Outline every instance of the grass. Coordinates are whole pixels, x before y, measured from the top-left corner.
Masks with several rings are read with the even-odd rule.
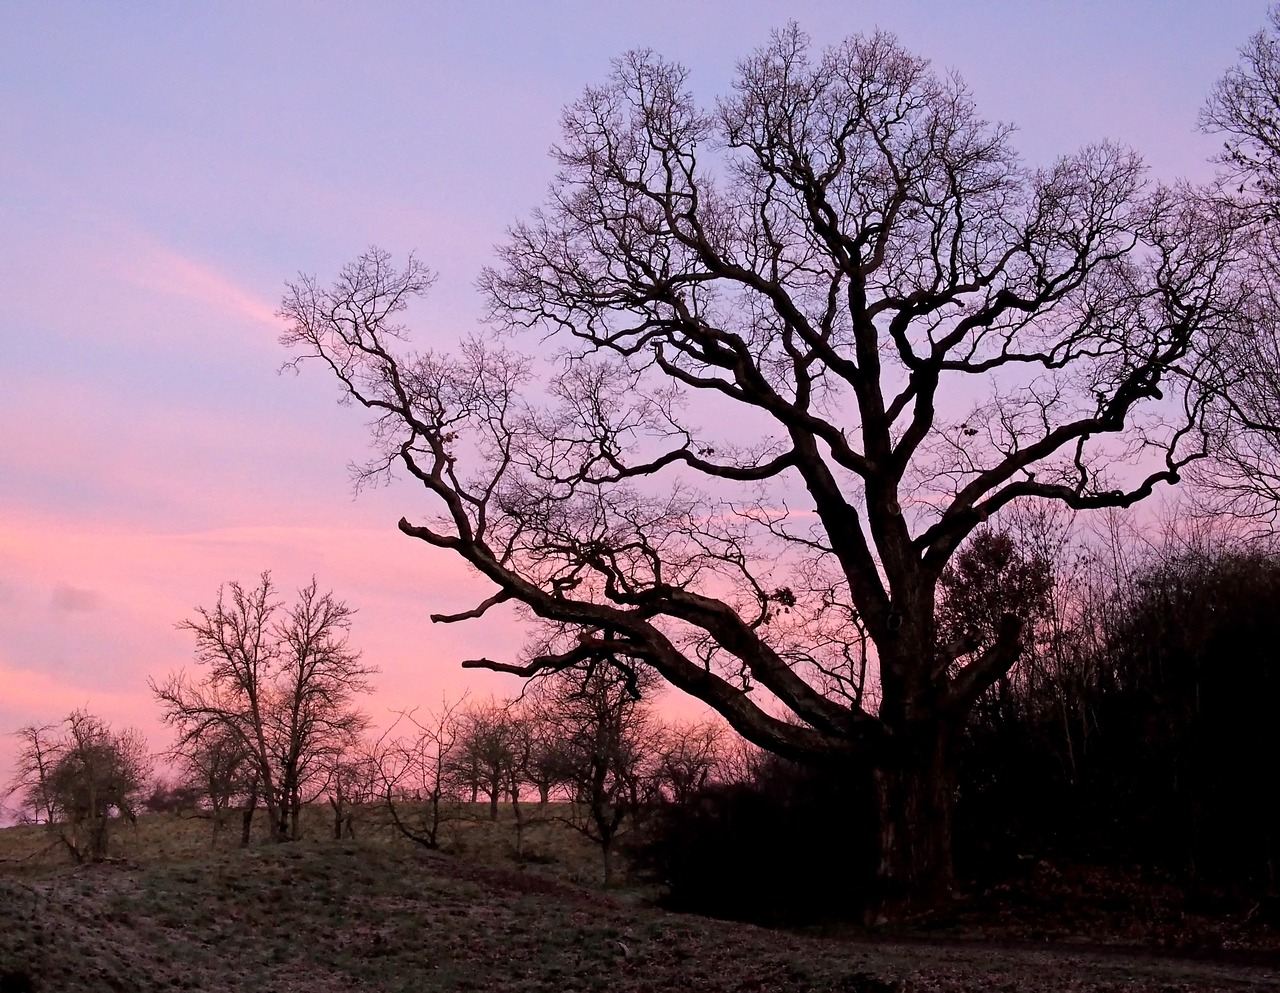
[[[44,828],[21,827],[0,831],[0,974],[31,976],[41,992],[90,990],[417,991],[473,990],[658,991],[830,991],[878,993],[888,990],[1082,989],[1211,991],[1275,989],[1274,973],[1202,963],[1010,949],[803,936],[666,913],[645,906],[634,889],[602,891],[598,853],[590,843],[554,820],[531,828],[525,844],[535,860],[516,863],[509,814],[496,825],[469,815],[449,825],[442,853],[397,841],[370,815],[357,822],[357,839],[333,841],[323,809],[309,811],[300,843],[239,848],[231,830],[211,849],[208,823],[165,815],[140,819],[137,831],[118,834],[110,862],[78,867],[49,842]]]
[[[519,864],[531,871],[587,887],[598,883],[602,875],[600,848],[563,822],[569,813],[568,804],[552,803],[541,809],[527,803],[522,859],[516,859],[515,819],[509,804],[500,804],[498,822],[490,821],[488,804],[462,804],[441,827],[439,852],[487,865]],[[240,826],[234,816],[227,819],[214,844],[212,822],[206,817],[187,813],[141,816],[135,828],[120,822],[111,834],[110,858],[146,861],[195,858],[217,851],[227,852],[239,849]],[[0,831],[0,867],[68,865],[69,853],[46,826],[22,825]],[[382,811],[373,807],[358,809],[354,825],[357,840],[412,850],[422,847],[398,834]],[[332,814],[326,806],[318,805],[303,808],[299,844],[311,846],[332,840]],[[259,838],[266,812],[260,812],[254,826],[253,848],[266,844]]]

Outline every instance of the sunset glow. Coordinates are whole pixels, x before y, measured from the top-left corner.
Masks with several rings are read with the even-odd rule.
[[[430,512],[421,493],[404,481],[354,496],[347,466],[368,451],[361,412],[337,406],[335,386],[316,369],[280,375],[278,299],[299,270],[327,279],[370,244],[420,256],[440,277],[426,303],[411,313],[418,348],[447,348],[480,325],[483,306],[473,284],[509,225],[538,205],[555,168],[545,152],[556,139],[560,110],[627,48],[648,47],[689,65],[696,94],[710,106],[740,59],[789,16],[822,45],[877,26],[898,33],[906,46],[965,77],[982,114],[1019,125],[1014,142],[1032,166],[1093,140],[1118,139],[1142,151],[1158,178],[1207,178],[1216,142],[1195,129],[1208,90],[1266,18],[1267,0],[1052,4],[861,0],[758,3],[540,4],[8,5],[0,42],[0,448],[0,785],[9,781],[14,729],[56,721],[81,705],[115,724],[138,726],[158,751],[168,743],[146,680],[191,664],[191,636],[174,627],[230,579],[252,584],[267,569],[287,595],[314,577],[357,609],[351,640],[380,671],[367,711],[383,726],[394,711],[463,694],[514,693],[517,680],[460,670],[459,661],[478,656],[514,660],[522,635],[516,615],[497,611],[466,625],[432,625],[429,613],[466,610],[494,591],[456,560],[399,534],[396,520]]]

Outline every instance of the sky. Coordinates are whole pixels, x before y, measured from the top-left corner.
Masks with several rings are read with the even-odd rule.
[[[317,368],[282,376],[277,309],[287,281],[304,271],[326,281],[373,243],[401,258],[412,249],[440,276],[427,302],[415,310],[415,345],[442,348],[480,327],[484,307],[474,281],[508,228],[541,202],[551,177],[560,109],[607,76],[611,59],[632,48],[650,48],[689,67],[693,92],[707,105],[728,88],[736,62],[792,18],[822,47],[877,26],[967,82],[983,115],[1018,125],[1015,143],[1029,164],[1045,164],[1089,141],[1117,139],[1143,152],[1155,177],[1208,179],[1216,141],[1194,129],[1204,97],[1266,15],[1267,0],[836,0],[669,2],[246,3],[172,4],[0,0],[0,785],[10,779],[17,728],[58,721],[78,706],[144,732],[157,751],[169,744],[146,680],[192,664],[192,636],[174,626],[233,579],[251,586],[264,569],[289,593],[314,578],[357,609],[351,640],[381,672],[366,709],[382,725],[395,710],[459,696],[515,693],[512,678],[460,670],[458,661],[479,655],[512,660],[521,631],[509,613],[462,625],[431,625],[428,614],[469,608],[492,591],[447,555],[398,534],[394,524],[426,504],[407,482],[354,496],[347,466],[368,451],[363,421]]]

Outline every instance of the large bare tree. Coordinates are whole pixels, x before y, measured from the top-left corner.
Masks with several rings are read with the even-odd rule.
[[[647,669],[712,706],[746,739],[792,760],[874,770],[881,804],[880,900],[897,905],[933,900],[950,888],[954,742],[973,701],[1019,657],[1022,618],[1009,611],[983,652],[940,642],[934,610],[940,576],[972,530],[1020,500],[1058,501],[1078,510],[1133,505],[1202,456],[1205,365],[1249,289],[1228,276],[1239,253],[1236,205],[1187,186],[1150,183],[1138,154],[1110,143],[1088,147],[1037,170],[1021,164],[1011,144],[1012,128],[982,119],[959,77],[937,73],[886,34],[853,37],[817,56],[793,25],[740,63],[732,91],[706,110],[689,94],[685,70],[643,50],[619,58],[609,79],[566,109],[548,202],[513,230],[480,280],[500,341],[468,340],[456,352],[410,351],[400,314],[434,279],[414,257],[399,269],[385,252],[371,249],[328,286],[308,276],[291,285],[282,308],[295,364],[316,359],[337,377],[347,398],[372,412],[376,455],[356,471],[361,481],[404,470],[436,500],[437,516],[398,525],[405,534],[460,556],[495,588],[475,609],[433,619],[460,622],[513,600],[549,626],[522,659],[463,663],[527,675],[613,658]]]
[[[259,798],[265,803],[274,838],[297,838],[300,808],[308,782],[318,776],[324,779],[332,759],[366,728],[367,720],[354,703],[356,696],[369,690],[369,677],[375,672],[348,643],[352,609],[330,592],[320,592],[314,578],[288,606],[279,600],[269,573],[263,573],[257,586],[248,589],[235,581],[220,589],[214,606],[197,608],[195,616],[178,624],[195,635],[197,661],[204,669],[203,678],[193,679],[185,670],[149,684],[163,710],[163,719],[179,732],[175,750],[184,754],[226,737],[245,754],[251,767],[248,816]]]
[[[1197,469],[1196,478],[1210,496],[1210,507],[1216,512],[1253,519],[1272,531],[1280,512],[1280,328],[1280,5],[1269,11],[1269,24],[1242,47],[1238,62],[1218,81],[1201,115],[1202,130],[1222,136],[1220,189],[1222,197],[1235,205],[1247,222],[1243,227],[1251,243],[1243,276],[1255,287],[1246,307],[1242,307],[1237,332],[1217,354],[1218,371],[1215,378],[1222,390],[1214,421],[1214,457]]]

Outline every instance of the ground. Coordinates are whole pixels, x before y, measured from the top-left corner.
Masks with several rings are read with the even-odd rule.
[[[1124,937],[1023,929],[973,900],[949,916],[890,933],[831,928],[799,934],[667,913],[647,905],[640,890],[602,891],[591,877],[591,851],[557,825],[541,825],[526,842],[535,859],[520,865],[497,855],[509,825],[474,825],[452,833],[454,854],[442,854],[369,836],[340,842],[322,837],[319,828],[298,844],[210,848],[203,827],[160,817],[146,822],[121,856],[104,864],[76,866],[48,846],[41,828],[0,831],[0,993],[20,989],[28,977],[36,991],[122,990],[385,991],[487,990],[640,991],[996,991],[1089,990],[1205,993],[1280,989],[1280,957],[1269,950],[1266,931],[1249,931],[1249,947],[1156,949]],[[1008,891],[986,897],[1016,917],[1022,897]]]

